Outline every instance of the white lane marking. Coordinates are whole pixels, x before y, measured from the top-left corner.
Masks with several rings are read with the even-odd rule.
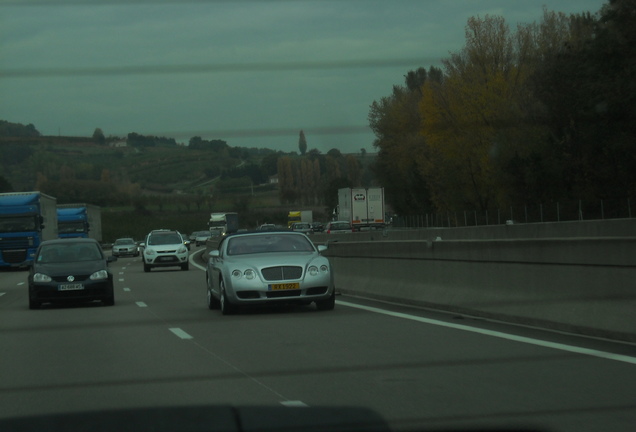
[[[131,290],[130,288],[126,287],[125,288],[124,286],[123,291],[130,292]]]
[[[297,401],[284,401],[280,402],[281,404],[282,405],[288,407],[308,407],[308,405],[301,401],[295,400]]]
[[[16,285],[20,286],[25,284],[25,282],[20,282]]]
[[[122,275],[125,273],[122,271],[118,273],[120,274],[118,275]]]
[[[143,302],[136,302],[137,306],[142,308],[147,307],[147,306],[148,305]]]
[[[206,250],[204,249],[200,249],[191,254],[190,253],[189,260],[190,264],[202,270],[206,270],[206,268],[196,262],[195,257],[197,254],[201,254]]]
[[[179,328],[170,328],[169,330],[177,336],[182,339],[193,339],[193,337],[181,329]]]
[[[428,324],[451,328],[509,340],[549,348],[616,361],[628,363],[636,365],[636,357],[634,357],[568,345],[536,339],[483,329],[420,317],[397,312],[393,312],[373,307],[366,306],[340,301],[336,302],[341,305],[399,318],[412,320]]]
[[[117,280],[120,282],[124,282],[124,278],[121,278]]]
[[[5,292],[0,292],[0,297],[6,294]]]

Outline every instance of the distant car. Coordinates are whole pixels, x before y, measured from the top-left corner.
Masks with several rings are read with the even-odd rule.
[[[124,256],[140,256],[139,247],[135,241],[131,238],[118,238],[114,243],[112,247],[112,255],[117,257]]]
[[[146,238],[143,256],[143,264],[145,272],[150,272],[153,267],[163,267],[178,266],[183,270],[189,270],[189,253],[182,236],[178,231],[164,230],[157,230],[151,232]]]
[[[311,225],[313,232],[323,232],[324,230],[324,225],[320,222],[313,222]]]
[[[206,243],[211,237],[211,232],[209,231],[199,231],[196,236],[195,239],[195,245],[198,246],[206,244]]]
[[[239,306],[247,306],[280,302],[308,304],[314,302],[319,310],[329,310],[335,307],[335,293],[333,273],[329,260],[320,254],[327,246],[315,246],[305,234],[288,231],[280,232],[253,232],[232,234],[224,238],[220,244],[218,250],[211,250],[206,270],[207,294],[207,301],[209,309],[220,308],[224,315],[236,312]]]
[[[296,222],[291,225],[291,227],[292,231],[299,232],[303,233],[308,235],[313,233],[313,229],[309,223],[300,222]]]
[[[354,230],[350,222],[346,221],[333,221],[329,222],[325,228],[325,233],[329,234],[350,233],[354,231]]]
[[[276,224],[263,224],[259,226],[258,230],[261,231],[275,231],[279,229]]]
[[[113,256],[106,256],[97,240],[86,238],[71,238],[44,241],[38,248],[28,275],[29,309],[37,309],[44,303],[52,303],[76,301],[91,301],[100,300],[105,305],[114,305],[114,295],[113,276],[108,266],[109,263],[118,260]]]

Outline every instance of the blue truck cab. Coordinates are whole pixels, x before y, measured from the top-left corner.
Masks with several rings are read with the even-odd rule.
[[[36,250],[42,241],[57,238],[57,222],[56,199],[35,190],[34,192],[16,192],[0,194],[0,267],[29,267],[32,263]]]
[[[58,234],[59,238],[93,238],[101,242],[101,209],[97,206],[89,204],[57,204]]]

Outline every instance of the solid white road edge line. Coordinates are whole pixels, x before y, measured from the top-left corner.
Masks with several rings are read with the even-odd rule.
[[[136,302],[137,306],[140,307],[148,307],[146,306],[148,305],[143,302]]]
[[[194,258],[197,254],[201,254],[206,250],[204,249],[200,249],[189,255],[189,260],[190,264],[202,270],[206,270],[206,268],[198,263],[196,261]]]
[[[441,321],[410,315],[403,313],[389,311],[378,308],[350,303],[338,300],[336,304],[340,305],[350,307],[399,318],[465,331],[471,332],[493,337],[560,350],[578,354],[591,356],[600,358],[628,363],[636,365],[636,358],[624,355],[568,345],[520,336],[458,324]]]

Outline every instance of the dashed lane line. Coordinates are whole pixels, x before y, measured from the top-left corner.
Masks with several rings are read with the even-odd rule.
[[[281,404],[282,405],[288,407],[308,407],[308,405],[301,401],[297,400],[287,400],[289,401],[284,401],[280,402]]]
[[[170,328],[169,330],[174,334],[180,338],[183,339],[193,339],[193,337],[181,329],[179,328]]]

